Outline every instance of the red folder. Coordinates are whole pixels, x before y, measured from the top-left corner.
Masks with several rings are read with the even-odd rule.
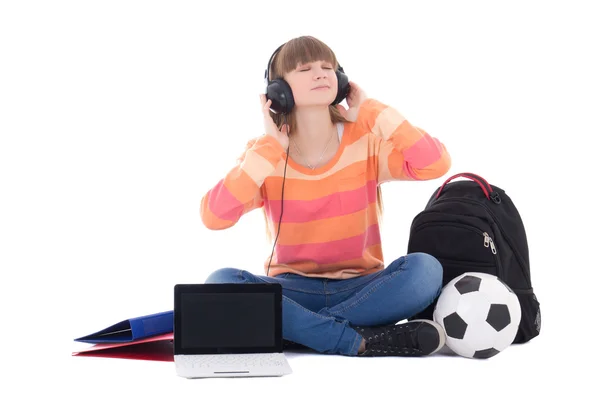
[[[143,360],[174,362],[173,336],[172,332],[127,342],[121,343],[104,343],[96,344],[90,347],[73,353],[72,356],[85,356],[132,359]]]

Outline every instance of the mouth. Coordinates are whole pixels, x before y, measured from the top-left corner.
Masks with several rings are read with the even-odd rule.
[[[329,89],[330,87],[326,85],[320,85],[322,86],[318,86],[312,89],[313,90],[318,90]]]

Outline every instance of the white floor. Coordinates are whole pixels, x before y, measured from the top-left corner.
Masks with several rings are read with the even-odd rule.
[[[85,394],[85,399],[134,398],[205,398],[209,393],[225,399],[246,397],[266,399],[345,398],[374,398],[421,395],[431,398],[435,396],[446,399],[507,399],[560,397],[588,398],[594,390],[593,364],[584,368],[582,358],[575,357],[576,351],[567,343],[550,346],[550,341],[560,336],[547,332],[525,345],[514,345],[489,360],[474,360],[452,355],[447,349],[433,356],[421,358],[358,358],[317,354],[304,351],[287,352],[286,356],[293,370],[291,375],[273,378],[222,378],[189,380],[175,376],[174,363],[88,357],[72,357],[69,361],[69,372],[61,376],[56,382],[64,382],[62,386],[73,392],[73,396]]]

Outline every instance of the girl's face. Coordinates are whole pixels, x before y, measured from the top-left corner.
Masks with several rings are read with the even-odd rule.
[[[287,73],[284,78],[291,87],[293,94],[296,107],[323,105],[321,106],[327,106],[335,100],[337,93],[338,81],[332,63],[325,61],[316,61],[303,64],[299,64],[295,69]]]

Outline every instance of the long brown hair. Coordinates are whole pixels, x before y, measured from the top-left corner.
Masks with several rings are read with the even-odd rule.
[[[279,79],[283,79],[285,74],[295,69],[298,65],[321,60],[331,63],[336,71],[339,65],[336,57],[333,51],[322,41],[312,36],[301,36],[292,39],[285,43],[272,60],[269,76],[270,80]],[[289,136],[294,135],[297,127],[296,113],[294,107],[284,121],[283,115],[274,113],[270,110],[270,114],[278,128],[281,129],[285,121],[289,128]],[[334,105],[329,105],[329,111],[332,123],[344,122],[349,122]],[[383,206],[381,193],[381,189],[377,185],[377,196],[378,212],[381,216],[383,212]],[[272,238],[269,228],[269,221],[263,206],[263,213],[265,218],[267,238],[270,243]],[[274,225],[278,223],[278,218],[277,221],[273,221]]]

